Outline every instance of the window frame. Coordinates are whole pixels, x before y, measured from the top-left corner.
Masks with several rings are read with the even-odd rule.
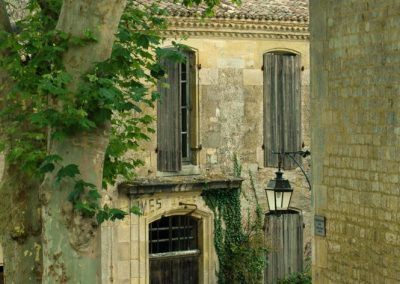
[[[190,60],[189,56],[187,52],[184,53],[185,58],[185,62],[180,64],[180,76],[179,81],[180,89],[179,87],[180,95],[180,105],[181,111],[180,115],[181,129],[181,157],[182,165],[192,164],[192,160],[191,158],[192,154],[191,145],[191,134],[192,130],[191,121],[191,102],[192,92],[190,84],[191,77],[194,75],[190,71],[190,64],[189,60]],[[185,101],[187,105],[183,106],[182,101],[183,94],[182,87],[183,83],[185,83],[186,89],[186,96]],[[186,132],[183,129],[183,112],[184,108],[186,111]],[[184,64],[185,66],[186,80],[182,81],[182,73],[183,75],[182,68]],[[186,148],[186,152],[187,154],[185,158],[183,155],[184,151],[183,150],[184,145]],[[183,143],[183,136],[186,134],[186,143]]]
[[[198,82],[197,57],[198,53],[193,49],[188,49],[182,51],[185,58],[186,82],[182,82],[182,62],[177,63],[177,70],[178,74],[174,80],[175,88],[179,93],[178,104],[179,112],[176,125],[179,129],[175,143],[177,143],[175,148],[179,153],[180,157],[176,160],[174,166],[164,166],[169,163],[164,155],[160,163],[160,143],[167,143],[163,139],[159,139],[160,135],[160,130],[166,132],[162,129],[163,119],[159,118],[167,115],[159,112],[160,104],[160,100],[164,99],[159,85],[158,90],[162,97],[158,100],[157,115],[157,171],[161,175],[167,174],[168,175],[176,173],[182,174],[197,174],[198,156],[198,151],[202,148],[199,145],[199,122],[198,117],[199,113],[198,92]],[[186,113],[186,134],[182,129],[183,120],[182,95],[186,93],[186,107],[184,108]],[[183,134],[187,136],[185,145],[187,155],[184,156],[184,139]],[[186,89],[184,93],[182,89],[182,83],[185,83]],[[168,82],[168,77],[166,77],[161,80]],[[167,60],[163,63],[167,65]],[[164,93],[169,93],[165,89]],[[164,132],[163,137],[167,137]],[[174,48],[165,48],[169,50]],[[164,70],[166,71],[168,75],[168,70]]]

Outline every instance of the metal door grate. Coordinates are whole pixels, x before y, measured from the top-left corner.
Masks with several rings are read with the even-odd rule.
[[[192,217],[184,215],[165,217],[153,222],[149,226],[149,254],[156,254],[170,252],[195,250],[198,248],[197,231],[197,220]]]

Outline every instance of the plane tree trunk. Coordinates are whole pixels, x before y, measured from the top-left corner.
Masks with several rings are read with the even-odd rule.
[[[101,283],[100,244],[100,228],[92,218],[84,218],[72,208],[72,204],[66,200],[68,195],[73,189],[76,182],[69,178],[64,178],[59,185],[55,182],[57,170],[47,174],[41,188],[42,195],[43,243],[43,283]],[[96,38],[96,42],[82,47],[70,48],[64,56],[63,60],[66,71],[73,76],[74,80],[70,87],[70,91],[74,96],[78,96],[77,87],[81,76],[91,70],[95,63],[108,59],[110,55],[121,16],[127,0],[64,0],[57,26],[57,29],[75,36],[81,36],[89,29]],[[60,141],[56,140],[51,142],[50,154],[62,157],[62,165],[76,164],[80,171],[80,178],[86,182],[94,184],[100,190],[102,181],[104,156],[108,145],[109,127],[107,123],[95,131],[83,133]]]

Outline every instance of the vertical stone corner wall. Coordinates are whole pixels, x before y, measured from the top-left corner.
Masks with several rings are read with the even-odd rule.
[[[314,191],[314,212],[326,217],[326,237],[314,236],[313,263],[313,283],[400,283],[400,267],[397,259],[400,254],[400,205],[399,182],[400,150],[400,101],[399,92],[400,32],[399,1],[310,0],[311,28],[311,78],[313,177]]]

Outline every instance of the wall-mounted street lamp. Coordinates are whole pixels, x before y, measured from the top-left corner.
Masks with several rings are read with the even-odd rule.
[[[269,181],[266,190],[267,199],[269,207],[270,212],[277,211],[284,211],[288,210],[292,195],[293,191],[288,180],[283,178],[283,172],[281,172],[282,158],[282,154],[278,152],[278,170],[276,173],[276,178]]]
[[[293,190],[288,180],[283,178],[283,173],[281,170],[282,160],[282,156],[286,155],[293,159],[296,163],[301,169],[306,178],[311,190],[311,185],[308,177],[297,161],[294,159],[293,155],[297,154],[305,157],[311,153],[308,151],[304,152],[301,151],[297,152],[293,152],[273,153],[278,155],[278,169],[275,179],[270,180],[267,186],[266,191],[267,199],[269,207],[270,212],[279,212],[288,211],[293,192]]]
[[[288,210],[292,195],[293,191],[288,180],[283,178],[283,174],[280,169],[276,173],[276,178],[269,181],[266,190],[267,198],[270,211],[284,211]]]

